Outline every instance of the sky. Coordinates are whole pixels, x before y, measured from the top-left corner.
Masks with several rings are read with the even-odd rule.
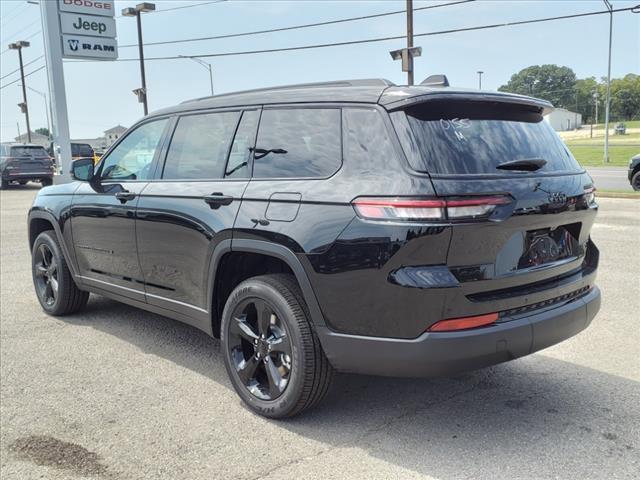
[[[484,71],[482,89],[494,90],[508,81],[511,75],[530,65],[555,64],[571,67],[579,78],[607,76],[608,15],[598,15],[567,20],[416,38],[414,44],[422,47],[422,56],[415,61],[416,84],[430,74],[445,73],[452,86],[477,88],[479,70]],[[251,31],[401,10],[405,0],[387,1],[312,1],[230,0],[204,4],[203,0],[156,0],[157,12],[143,15],[144,43]],[[406,84],[406,74],[402,72],[400,62],[392,60],[388,52],[405,46],[403,39],[376,43],[287,52],[205,58],[213,66],[214,90],[218,93],[287,84],[361,78],[386,78],[398,84]],[[139,64],[133,61],[101,62],[67,60],[64,67],[71,135],[74,139],[99,137],[106,130],[118,124],[128,127],[143,115],[142,108],[132,91],[140,86]],[[204,54],[264,49],[402,35],[406,32],[406,17],[400,14],[333,25],[236,38],[144,47],[146,57]],[[0,82],[0,134],[2,141],[11,141],[17,134],[17,123],[22,133],[26,131],[24,116],[16,105],[23,100],[19,83],[1,87],[19,77],[18,73],[9,74],[18,67],[17,52],[6,49],[7,43],[28,39],[32,46],[23,50],[25,64],[44,53],[39,6],[20,0],[0,0],[0,77],[5,77]],[[414,30],[415,34],[465,27],[604,10],[603,1],[560,0],[518,1],[479,1],[414,12]],[[146,61],[148,97],[150,111],[209,94],[209,74],[204,67],[189,59]],[[640,72],[640,14],[621,12],[614,15],[612,69],[612,78]],[[137,58],[137,48],[124,46],[137,43],[135,18],[119,17],[122,8],[135,6],[138,1],[116,0],[119,58]],[[46,126],[46,103],[42,95],[27,90],[32,129]],[[49,91],[45,69],[26,77],[27,86],[40,92]],[[611,0],[615,8],[635,6],[639,1]],[[414,0],[414,8],[448,2]],[[27,74],[44,64],[43,58],[24,68]]]

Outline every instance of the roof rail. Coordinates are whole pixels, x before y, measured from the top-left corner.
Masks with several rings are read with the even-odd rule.
[[[181,102],[181,104],[202,101],[208,99],[240,94],[264,92],[283,90],[306,89],[332,87],[384,87],[395,86],[394,83],[386,79],[379,78],[377,79],[360,79],[322,82],[299,84],[261,88],[227,93],[211,96],[202,97]]]

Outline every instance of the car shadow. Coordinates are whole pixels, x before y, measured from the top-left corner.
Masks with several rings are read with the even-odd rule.
[[[483,370],[440,379],[410,379],[339,375],[328,397],[314,409],[294,419],[270,422],[288,431],[315,441],[319,450],[303,460],[324,466],[345,464],[349,469],[358,468],[349,457],[341,458],[356,449],[364,456],[359,461],[395,465],[419,474],[440,478],[600,478],[606,471],[611,478],[638,478],[640,438],[640,383],[614,375],[550,357],[543,353]],[[62,318],[67,323],[91,327],[131,343],[146,353],[159,356],[231,388],[222,360],[219,341],[190,326],[93,295],[83,314]],[[279,469],[295,468],[295,463],[289,459]],[[283,469],[284,478],[294,474]]]

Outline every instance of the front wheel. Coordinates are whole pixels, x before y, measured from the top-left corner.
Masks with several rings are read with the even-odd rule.
[[[58,242],[54,231],[50,230],[41,233],[35,240],[32,251],[32,273],[34,285],[39,302],[46,313],[57,316],[71,314],[81,310],[88,301],[89,293],[79,290],[72,277]]]
[[[635,172],[633,176],[632,177],[631,183],[632,187],[635,191],[640,191],[640,169],[639,171]]]
[[[327,394],[333,375],[333,370],[326,357],[311,324],[301,292],[293,276],[282,274],[274,274],[251,278],[238,285],[230,295],[224,309],[221,327],[221,340],[225,366],[235,390],[246,404],[255,412],[268,418],[282,418],[294,416],[317,404]]]

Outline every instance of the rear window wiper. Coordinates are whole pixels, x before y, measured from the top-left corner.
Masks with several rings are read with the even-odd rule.
[[[541,168],[548,163],[546,160],[538,158],[533,158],[531,159],[525,159],[515,160],[504,162],[496,166],[497,169],[506,170],[531,171],[535,171]]]

